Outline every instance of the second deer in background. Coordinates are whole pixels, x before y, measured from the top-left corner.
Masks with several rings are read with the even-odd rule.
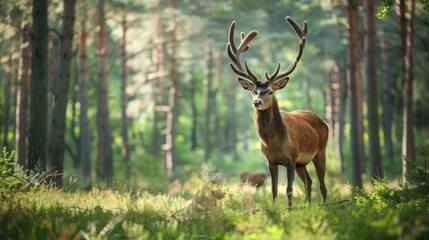
[[[257,188],[257,189],[263,185],[265,181],[268,177],[268,174],[264,173],[257,173],[245,172],[241,172],[239,176],[242,184],[246,184],[246,183]]]

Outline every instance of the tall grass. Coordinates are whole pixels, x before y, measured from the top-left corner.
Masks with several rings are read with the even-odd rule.
[[[31,189],[24,187],[31,177],[17,178],[10,161],[10,154],[4,154],[1,159],[0,191],[2,195],[0,206],[0,239],[429,239],[429,211],[427,191],[412,189],[389,189],[387,180],[376,181],[369,191],[353,189],[353,195],[344,196],[337,192],[345,186],[337,183],[330,188],[331,197],[327,203],[323,204],[318,192],[313,190],[315,198],[311,204],[307,203],[303,194],[294,194],[294,208],[288,210],[287,199],[284,193],[273,204],[269,190],[256,190],[252,187],[229,183],[214,185],[209,183],[210,177],[203,174],[196,174],[183,183],[173,182],[169,191],[161,194],[154,194],[146,191],[123,189],[94,189],[88,192],[79,190],[67,191],[41,184],[36,188]],[[12,188],[10,182],[10,178],[16,179]],[[296,183],[295,190],[299,193],[300,185]]]

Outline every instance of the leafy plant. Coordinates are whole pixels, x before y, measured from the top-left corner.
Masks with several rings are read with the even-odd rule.
[[[394,4],[394,0],[382,0],[382,3],[378,8],[376,13],[378,18],[384,18],[389,11],[393,5]]]
[[[4,198],[10,197],[13,192],[17,189],[24,183],[24,179],[22,175],[22,168],[17,167],[14,158],[15,154],[14,151],[8,153],[6,149],[7,148],[3,148],[0,158],[0,201],[6,200]]]
[[[418,158],[414,161],[407,159],[407,166],[410,170],[406,175],[406,177],[407,181],[413,185],[420,187],[423,190],[428,190],[429,186],[429,171],[428,167],[429,149],[429,144],[425,144],[421,143],[417,146],[417,151],[422,157],[423,158]]]
[[[36,164],[36,169],[31,171],[26,170],[20,165],[15,161],[15,151],[8,152],[6,148],[4,148],[0,154],[0,200],[10,199],[13,198],[15,193],[22,191],[32,189],[34,190],[39,187],[45,184],[47,179],[52,175],[57,173],[49,173],[38,166],[41,164]]]

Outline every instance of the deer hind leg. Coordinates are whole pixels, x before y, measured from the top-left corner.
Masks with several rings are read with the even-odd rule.
[[[327,195],[327,191],[324,178],[325,178],[326,162],[326,155],[325,151],[318,153],[313,161],[320,184],[320,190],[322,194],[324,202],[326,202]]]
[[[310,204],[311,202],[311,191],[312,181],[309,175],[305,166],[297,166],[296,169],[296,171],[298,175],[302,181],[304,183],[307,200]]]

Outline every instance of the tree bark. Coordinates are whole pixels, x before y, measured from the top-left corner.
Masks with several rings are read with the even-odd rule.
[[[348,63],[347,74],[350,110],[350,154],[352,170],[352,184],[362,189],[361,164],[362,155],[360,150],[359,137],[359,130],[358,97],[359,92],[357,87],[359,79],[360,66],[360,62],[359,58],[360,54],[360,49],[359,42],[360,38],[359,33],[359,8],[358,10],[359,1],[355,0],[348,0],[346,8],[347,15],[348,29]]]
[[[214,127],[213,131],[214,135],[214,142],[217,143],[216,146],[216,160],[217,166],[222,166],[223,162],[223,142],[221,139],[220,122],[218,104],[218,95],[220,88],[221,81],[222,75],[222,66],[223,54],[222,54],[224,49],[219,49],[218,53],[217,51],[216,62],[215,81],[214,81],[212,101],[215,104],[212,104],[213,111],[214,115]]]
[[[204,80],[203,84],[204,106],[204,114],[203,133],[204,155],[204,161],[208,163],[210,156],[212,150],[211,137],[210,128],[211,130],[211,114],[212,88],[211,84],[212,72],[212,55],[211,46],[207,45],[205,49],[205,59]]]
[[[71,72],[71,54],[74,31],[75,9],[76,0],[64,0],[63,21],[61,40],[60,55],[56,81],[55,82],[55,98],[51,124],[51,131],[49,153],[52,170],[56,173],[50,180],[58,186],[62,186],[62,176],[64,165],[65,139],[66,112]]]
[[[406,176],[411,170],[406,161],[415,161],[415,148],[413,127],[414,123],[412,106],[413,96],[413,38],[414,26],[415,4],[415,0],[408,0],[408,6],[405,2],[405,0],[397,0],[398,14],[400,20],[401,48],[402,69],[403,91],[403,120],[402,143],[402,181],[405,185],[407,183]]]
[[[231,75],[229,97],[230,101],[229,102],[229,130],[230,136],[229,134],[230,142],[230,154],[233,161],[237,161],[237,127],[236,100],[236,85],[235,76],[231,69],[230,71]]]
[[[376,43],[375,20],[375,3],[371,0],[365,0],[364,5],[365,21],[364,19],[365,31],[365,39],[364,43],[366,63],[365,66],[365,74],[367,86],[367,111],[368,124],[369,146],[370,177],[374,179],[379,179],[383,178],[383,174],[380,151],[379,132],[378,102],[377,86],[376,61]]]
[[[171,84],[169,92],[169,104],[170,112],[167,113],[166,134],[165,139],[166,137],[165,143],[163,147],[164,153],[164,163],[169,179],[173,179],[176,166],[176,146],[175,141],[177,133],[177,124],[179,109],[178,103],[179,79],[179,74],[177,70],[177,33],[176,35],[177,27],[177,23],[174,15],[176,11],[176,4],[175,0],[170,1],[170,5],[173,11],[172,28],[169,34],[169,40],[171,47],[171,53],[169,63],[170,76],[171,80]]]
[[[8,130],[5,135],[5,141],[3,147],[8,147],[11,142],[16,142],[17,125],[12,123],[17,123],[15,120],[18,115],[19,117],[18,110],[19,106],[18,97],[18,90],[20,83],[20,78],[22,74],[22,60],[23,56],[22,51],[23,46],[24,18],[24,11],[22,10],[17,5],[12,8],[12,10],[10,14],[11,18],[11,25],[17,29],[12,39],[12,52],[8,61],[8,70],[9,72],[8,77],[10,81],[7,81],[11,84],[10,89],[14,92],[8,92],[9,96],[4,101],[13,101],[5,109],[7,118],[6,124],[7,130],[10,124],[12,124],[11,135]],[[17,160],[16,152],[18,147],[15,144],[15,159]],[[13,57],[16,53],[17,57]],[[13,94],[11,99],[10,94]],[[11,136],[10,140],[9,136]],[[18,61],[14,60],[17,59]]]
[[[335,150],[341,172],[344,174],[345,173],[344,158],[343,148],[344,136],[344,131],[345,119],[344,121],[345,111],[346,87],[345,81],[341,73],[341,68],[340,63],[336,60],[333,71],[333,75],[334,105],[334,128]]]
[[[156,29],[156,33],[153,41],[155,46],[152,52],[152,58],[155,68],[155,72],[158,76],[153,79],[152,83],[154,107],[153,115],[152,130],[152,143],[151,150],[152,156],[155,161],[159,159],[161,140],[160,131],[161,113],[157,110],[157,106],[164,104],[162,95],[164,91],[162,91],[161,86],[164,85],[160,83],[164,81],[164,77],[162,75],[164,71],[164,65],[163,42],[163,26],[160,20],[159,12],[155,15]]]
[[[388,53],[387,42],[383,38],[380,43],[381,52],[382,70],[382,76],[383,80],[382,89],[382,102],[383,107],[382,120],[384,143],[384,148],[386,156],[389,162],[389,164],[393,164],[394,157],[393,154],[392,133],[391,128],[392,130],[392,112],[391,97],[390,90],[391,86],[389,71],[389,58]]]
[[[59,66],[59,60],[61,57],[61,37],[59,32],[55,31],[48,33],[49,42],[48,49],[48,62],[49,60],[48,69],[48,102],[47,117],[48,121],[52,121],[53,112],[53,108],[55,100],[55,84],[58,72]],[[47,135],[49,139],[51,135],[52,128],[51,124],[48,124],[47,129]],[[49,144],[48,147],[49,149]]]
[[[124,16],[122,21],[122,25],[123,33],[121,41],[120,39],[121,59],[121,84],[120,88],[121,102],[121,108],[122,130],[122,142],[121,155],[124,162],[126,166],[126,175],[128,179],[131,173],[130,169],[129,160],[129,156],[128,123],[127,111],[128,97],[126,92],[127,86],[127,60],[126,43],[127,23],[126,16]]]
[[[70,132],[73,147],[68,147],[66,142],[66,149],[72,159],[73,165],[75,169],[79,168],[81,164],[80,157],[80,131],[76,131],[78,122],[79,124],[78,115],[78,97],[79,75],[78,58],[77,51],[72,54],[75,54],[73,58],[73,68],[74,76],[73,74],[74,79],[72,83],[71,95],[71,114],[69,130]]]
[[[249,107],[250,105],[250,100],[247,95],[245,91],[241,91],[241,128],[242,136],[243,150],[246,151],[249,149],[249,124],[248,111],[251,111]],[[237,82],[234,76],[233,80],[235,83]]]
[[[18,163],[25,168],[27,168],[27,140],[28,142],[27,134],[28,120],[27,116],[28,106],[28,91],[30,74],[31,56],[31,48],[30,44],[31,38],[31,27],[29,23],[24,24],[22,31],[22,51],[19,66],[18,82],[17,97],[17,105],[15,123],[15,157]]]
[[[326,74],[326,95],[325,93],[326,101],[326,108],[325,106],[326,111],[325,115],[327,124],[331,129],[335,124],[334,120],[335,121],[334,117],[335,111],[334,113],[335,95],[335,86],[334,82],[335,74],[333,70],[331,69],[327,69],[325,70]],[[334,131],[329,131],[329,135],[328,139],[332,140],[334,135]],[[329,143],[333,143],[333,141],[329,141]]]
[[[35,170],[37,164],[41,169],[45,169],[46,165],[47,145],[47,107],[48,80],[47,67],[48,45],[48,0],[33,0],[33,5],[32,16],[33,20],[32,31],[32,40],[31,44],[32,52],[31,74],[30,101],[30,114],[28,158],[28,169]]]
[[[361,174],[364,174],[366,171],[367,165],[366,161],[364,141],[363,137],[364,133],[364,127],[363,122],[364,118],[363,113],[363,105],[364,101],[363,96],[363,84],[362,69],[360,55],[361,57],[361,38],[358,43],[359,47],[359,56],[357,60],[356,73],[355,78],[356,76],[356,80],[357,108],[357,120],[358,118],[357,125],[357,133],[359,150],[357,150],[361,153],[359,154],[360,158],[359,160],[361,167],[360,165]]]
[[[97,94],[98,95],[97,110],[97,166],[96,170],[98,179],[106,181],[109,186],[113,179],[113,172],[112,139],[110,121],[109,117],[108,98],[107,66],[107,38],[105,12],[105,0],[99,0],[98,7],[98,18],[99,22],[98,31],[98,52],[99,70]]]
[[[192,76],[190,86],[190,93],[191,109],[192,115],[191,113],[192,118],[191,133],[190,132],[191,140],[191,149],[192,151],[196,150],[197,146],[197,138],[198,112],[196,104],[195,94],[196,88],[196,81],[194,77],[195,76]]]
[[[92,166],[91,168],[90,147],[91,142],[90,139],[89,127],[88,114],[88,75],[87,52],[87,38],[86,19],[86,15],[84,15],[84,18],[81,23],[81,29],[79,35],[79,60],[80,58],[79,67],[79,101],[81,106],[80,109],[79,121],[80,135],[80,161],[82,164],[82,172],[83,178],[84,188],[90,188],[92,184],[91,176]]]
[[[11,110],[11,102],[12,84],[14,76],[13,75],[13,55],[11,52],[8,57],[7,64],[7,77],[6,84],[4,90],[4,98],[5,98],[3,110],[4,112],[4,116],[3,123],[4,127],[3,131],[4,131],[2,146],[8,148],[9,144],[9,127],[11,119],[10,120]]]

